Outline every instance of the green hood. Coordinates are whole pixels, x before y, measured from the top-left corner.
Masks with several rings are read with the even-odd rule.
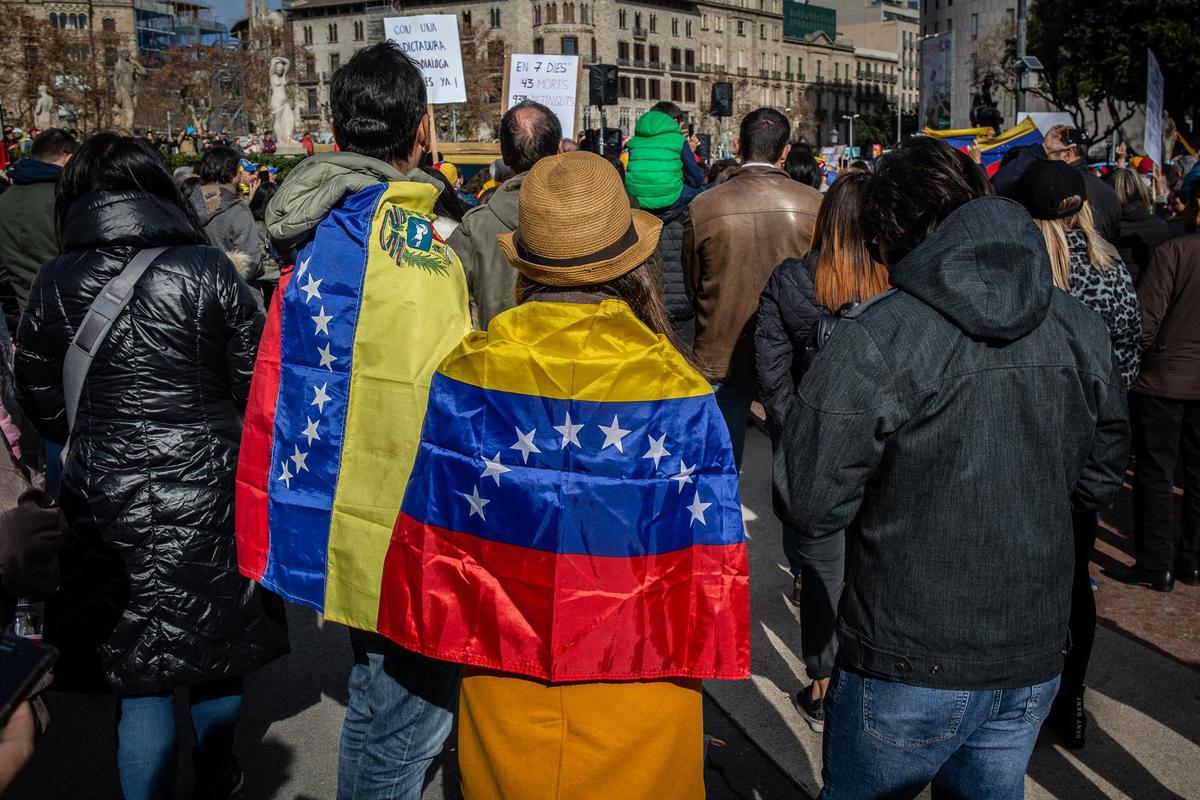
[[[681,155],[686,140],[677,124],[668,114],[650,110],[638,119],[634,136],[629,142],[629,157],[626,179],[626,188],[638,201],[641,208],[649,210],[665,209],[676,202],[683,190],[683,167]]]
[[[380,182],[420,182],[442,188],[442,184],[418,168],[404,175],[387,163],[370,157],[348,152],[331,152],[308,157],[292,170],[266,209],[265,222],[269,235],[276,241],[292,244],[308,236],[344,196],[355,193]]]

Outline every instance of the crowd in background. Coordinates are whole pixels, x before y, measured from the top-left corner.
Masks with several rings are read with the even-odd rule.
[[[991,180],[975,160],[932,137],[912,137],[873,163],[826,166],[774,109],[757,109],[741,119],[732,158],[702,165],[679,108],[664,101],[640,118],[621,154],[581,154],[548,108],[526,100],[505,113],[499,127],[501,159],[465,181],[454,163],[430,163],[424,81],[409,59],[388,43],[363,49],[334,75],[330,96],[339,152],[316,155],[281,185],[242,156],[271,149],[273,142],[99,134],[79,142],[72,131],[6,132],[10,185],[0,195],[3,427],[12,465],[0,487],[9,512],[0,523],[1,622],[7,627],[25,599],[48,599],[44,637],[61,651],[57,682],[117,696],[117,764],[127,800],[176,796],[175,690],[185,688],[195,735],[196,798],[238,798],[248,769],[232,755],[244,675],[288,652],[281,599],[238,573],[233,491],[241,430],[264,323],[278,334],[280,280],[314,279],[333,212],[379,182],[426,187],[436,237],[455,254],[440,265],[466,282],[463,308],[428,306],[403,322],[456,338],[468,316],[481,363],[516,346],[534,352],[546,342],[522,338],[537,312],[671,347],[670,366],[708,398],[725,426],[696,475],[739,469],[755,402],[761,403],[775,455],[772,483],[809,683],[795,690],[795,709],[824,739],[824,797],[914,797],[929,783],[950,797],[1016,798],[1043,722],[1069,747],[1086,745],[1085,684],[1097,616],[1089,567],[1099,519],[1124,481],[1132,447],[1136,565],[1112,570],[1116,579],[1161,591],[1200,580],[1200,168],[1184,157],[1162,167],[1126,154],[1100,178],[1060,126],[1036,146],[1011,152]],[[585,797],[697,797],[703,794],[701,705],[691,682],[614,674],[570,689],[513,675],[491,675],[405,648],[373,632],[351,632],[350,702],[340,752],[339,799],[418,798],[425,771],[449,734],[456,707],[464,791],[471,797],[541,797],[544,785],[577,785]],[[77,412],[70,411],[62,370],[78,328],[101,289],[148,248],[163,248],[92,363]],[[0,792],[47,720],[39,693],[10,720],[0,741]],[[571,726],[547,754],[514,745],[539,719]],[[196,169],[168,170],[163,154],[202,154]],[[1175,526],[1172,501],[1177,463],[1184,478],[1183,519]],[[687,609],[662,607],[668,626],[688,627]],[[545,361],[546,381],[568,381],[560,363]],[[445,352],[422,354],[433,370]]]

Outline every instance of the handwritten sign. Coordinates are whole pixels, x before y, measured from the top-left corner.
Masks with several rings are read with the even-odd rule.
[[[561,124],[563,137],[574,138],[579,70],[579,56],[560,55],[512,54],[509,58],[505,110],[525,100],[532,100],[542,104],[554,111]]]
[[[386,37],[397,44],[419,67],[426,83],[429,104],[463,103],[467,99],[458,29],[458,18],[454,15],[421,15],[419,16],[391,17],[384,20]]]

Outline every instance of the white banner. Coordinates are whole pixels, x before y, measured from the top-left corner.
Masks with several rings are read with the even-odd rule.
[[[1163,165],[1162,156],[1163,76],[1154,54],[1148,48],[1147,53],[1147,93],[1144,135],[1144,147],[1146,154],[1160,169]]]
[[[422,16],[391,17],[384,20],[386,38],[394,42],[417,63],[426,81],[429,104],[461,103],[467,100],[458,30],[458,19],[456,15],[420,15]]]
[[[952,81],[953,55],[952,36],[947,33],[924,37],[921,41],[920,125],[933,129],[949,129],[952,125]]]
[[[579,56],[562,55],[512,54],[510,58],[506,86],[505,110],[527,99],[543,104],[553,111],[561,123],[563,138],[574,138],[579,71]]]

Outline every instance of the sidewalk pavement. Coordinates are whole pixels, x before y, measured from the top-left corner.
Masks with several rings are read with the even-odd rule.
[[[1091,662],[1086,703],[1091,718],[1086,749],[1068,751],[1045,731],[1031,762],[1026,784],[1029,798],[1134,798],[1144,800],[1200,797],[1200,589],[1179,585],[1171,596],[1116,584],[1099,575],[1099,566],[1132,561],[1128,486],[1114,511],[1102,516],[1101,542],[1093,571],[1101,582],[1097,598],[1102,619]],[[752,681],[706,683],[706,691],[809,796],[816,796],[820,785],[821,742],[791,705],[789,696],[807,682],[799,653],[800,642],[798,612],[788,601],[792,580],[780,545],[781,529],[771,510],[771,456],[768,438],[755,430],[748,431],[741,489],[749,540],[752,595]]]

